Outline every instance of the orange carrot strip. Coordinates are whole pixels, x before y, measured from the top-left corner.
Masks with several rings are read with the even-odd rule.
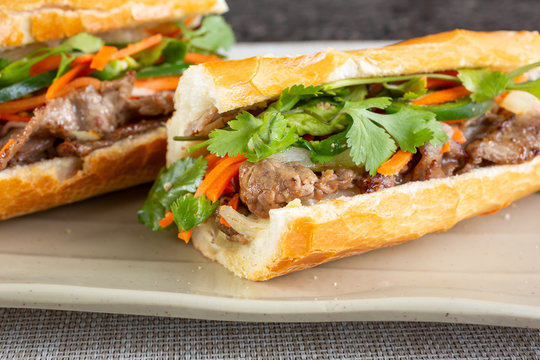
[[[242,154],[232,157],[225,157],[216,165],[214,169],[207,174],[199,186],[194,196],[198,197],[206,194],[209,199],[215,202],[219,196],[212,200],[208,194],[208,191],[213,187],[215,183],[223,183],[223,189],[225,188],[227,181],[230,181],[234,175],[227,178],[224,175],[228,173],[226,169],[234,164],[243,162],[246,158]]]
[[[217,201],[222,194],[228,182],[238,173],[241,163],[247,159],[241,154],[233,157],[226,157],[220,160],[218,164],[209,172],[206,175],[194,194],[195,197],[200,197],[204,195],[210,200],[214,202]],[[178,237],[188,243],[191,237],[192,229],[186,232],[182,231],[179,232]]]
[[[442,152],[443,154],[449,151],[450,149],[450,143],[448,142],[446,142],[443,146],[441,150],[441,154]]]
[[[97,90],[100,88],[101,81],[98,79],[90,77],[79,77],[70,82],[64,87],[57,92],[55,98],[61,97],[78,88],[85,87],[91,85]]]
[[[235,162],[229,166],[222,172],[221,177],[218,178],[213,182],[212,187],[207,190],[206,193],[207,198],[213,201],[217,201],[224,191],[231,179],[239,173],[239,169],[242,162]]]
[[[194,64],[199,64],[207,62],[216,61],[221,61],[222,59],[215,55],[206,55],[198,53],[188,52],[184,58],[184,62]]]
[[[207,161],[207,166],[206,173],[210,172],[219,162],[222,159],[214,154],[210,154],[205,157],[205,158]]]
[[[176,90],[180,77],[181,76],[162,76],[164,77],[159,77],[143,79],[139,79],[135,81],[134,87],[138,88],[142,88],[154,90],[159,91],[172,90]]]
[[[184,240],[187,244],[190,240],[193,229],[192,229],[188,231],[180,231],[178,235],[178,238]]]
[[[181,34],[181,29],[173,23],[163,23],[165,24],[160,24],[152,28],[146,29],[145,31],[149,34],[151,35],[160,34],[164,36],[170,37],[174,37]]]
[[[0,113],[7,113],[11,114],[16,113],[23,111],[32,110],[46,103],[46,99],[45,94],[37,96],[15,100],[3,103],[0,104]]]
[[[162,34],[157,34],[144,39],[136,43],[130,44],[126,47],[118,51],[112,55],[111,59],[121,59],[132,55],[140,52],[158,44],[162,41]]]
[[[76,58],[72,63],[72,65],[86,64],[90,64],[93,60],[95,55],[93,54],[85,54]]]
[[[456,120],[451,120],[443,121],[444,123],[449,124],[455,124],[460,123],[468,119],[458,119]]]
[[[468,96],[471,92],[463,86],[456,86],[454,87],[437,91],[428,94],[411,102],[414,105],[429,105],[440,104],[452,101],[465,96]]]
[[[0,150],[0,159],[6,151],[15,143],[15,141],[14,139],[10,139]]]
[[[457,128],[455,128],[453,129],[452,140],[453,140],[461,144],[466,142],[466,139],[462,131]]]
[[[28,115],[11,114],[7,113],[0,113],[0,120],[9,121],[25,122],[29,122],[30,121],[32,117]]]
[[[30,68],[29,73],[32,76],[38,75],[45,72],[58,68],[61,62],[61,56],[59,55],[52,55],[40,61],[35,64]]]
[[[87,64],[78,64],[63,75],[59,77],[56,81],[54,81],[48,89],[45,95],[46,99],[49,100],[54,98],[59,90],[67,84],[87,68]]]
[[[98,52],[93,58],[90,64],[90,68],[102,71],[109,62],[110,61],[112,56],[118,51],[116,47],[110,46],[102,46],[100,50]]]
[[[528,76],[526,74],[522,74],[522,75],[517,76],[514,78],[514,82],[515,84],[522,83],[528,81]]]
[[[163,228],[165,228],[172,224],[174,220],[174,217],[172,212],[168,210],[165,211],[165,215],[158,223],[158,225]]]
[[[496,96],[494,99],[494,100],[497,104],[501,104],[504,99],[505,99],[507,95],[508,97],[508,92],[505,92],[501,94]]]
[[[401,169],[410,161],[412,157],[412,153],[399,150],[389,159],[381,165],[377,170],[378,173],[382,175],[387,176],[398,174]]]

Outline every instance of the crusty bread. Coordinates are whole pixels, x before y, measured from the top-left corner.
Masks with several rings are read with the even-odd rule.
[[[69,37],[81,32],[98,33],[148,23],[169,21],[197,15],[216,13],[223,13],[228,9],[224,0],[111,0],[15,0],[0,2],[0,47],[9,47]]]
[[[373,193],[322,201],[312,206],[302,206],[297,199],[284,208],[270,211],[270,218],[255,221],[235,213],[221,213],[231,226],[250,240],[248,245],[228,241],[209,221],[193,230],[192,242],[204,255],[219,262],[239,276],[254,280],[263,280],[346,256],[400,243],[430,232],[447,230],[460,220],[499,208],[523,196],[540,189],[540,157],[523,164],[496,166],[478,169],[466,174],[442,179],[409,183]],[[216,111],[221,113],[274,99],[282,90],[295,84],[314,85],[344,79],[430,72],[462,68],[489,67],[509,69],[530,63],[540,61],[540,35],[536,32],[504,32],[484,33],[457,30],[407,41],[383,48],[345,52],[330,50],[313,55],[284,58],[256,57],[244,60],[209,63],[190,68],[185,73],[176,92],[177,111],[168,123],[168,164],[186,155],[186,149],[193,143],[172,141],[173,136],[186,135],[190,124]]]
[[[73,157],[63,158],[54,158],[23,166],[18,166],[0,171],[0,219],[4,219],[41,210],[68,203],[77,201],[108,192],[151,181],[154,179],[165,162],[166,140],[165,127],[160,127],[154,130],[118,141],[111,146],[94,151],[82,159]]]

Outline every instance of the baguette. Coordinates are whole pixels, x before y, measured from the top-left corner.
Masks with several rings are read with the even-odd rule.
[[[195,247],[208,257],[219,262],[238,276],[252,280],[264,280],[358,253],[398,244],[432,232],[445,231],[463,219],[496,210],[530,193],[540,190],[540,160],[538,156],[520,164],[488,166],[445,178],[410,182],[373,193],[323,200],[311,206],[304,206],[297,198],[282,208],[269,210],[269,219],[255,219],[238,214],[229,207],[220,207],[220,214],[232,228],[250,240],[246,243],[231,242],[216,226],[215,222],[210,219],[194,228],[191,239]],[[192,136],[194,125],[204,120],[211,114],[235,111],[274,100],[284,89],[296,84],[317,85],[339,80],[423,73],[458,69],[487,67],[506,70],[540,61],[540,35],[536,32],[513,32],[505,31],[490,33],[456,30],[449,32],[403,42],[383,48],[344,52],[330,49],[313,55],[282,58],[258,57],[243,60],[203,64],[189,69],[182,78],[176,93],[176,112],[168,123],[168,146],[167,161],[169,165],[188,154],[187,149],[195,143],[174,141],[173,136]]]
[[[139,121],[147,116],[158,125],[120,137],[104,147],[100,146],[84,156],[60,156],[46,159],[22,165],[0,166],[0,185],[4,190],[0,196],[0,220],[22,215],[81,200],[101,194],[152,181],[165,164],[166,142],[166,131],[162,114],[141,115]],[[89,1],[51,0],[25,1],[4,2],[0,7],[0,46],[4,56],[15,62],[35,49],[43,49],[47,45],[36,43],[52,40],[58,40],[84,32],[99,33],[101,38],[122,43],[129,37],[132,43],[150,35],[146,30],[150,28],[167,27],[171,22],[208,14],[222,13],[228,9],[224,0],[193,1],[189,0],[159,1],[128,0],[114,1]],[[106,116],[111,107],[103,110],[94,105],[92,112]],[[10,135],[5,131],[0,138],[0,148],[8,144],[5,139]],[[144,94],[159,95],[159,91],[135,89]],[[85,113],[81,111],[77,113],[83,119],[74,121],[84,122]],[[136,75],[130,76],[130,92]],[[60,124],[57,128],[68,127],[72,125]],[[51,42],[48,46],[55,47],[58,42]],[[6,102],[5,98],[0,105],[5,108]],[[172,110],[171,96],[167,99]],[[1,119],[0,130],[6,120]],[[0,154],[0,161],[5,154],[2,150]],[[95,68],[85,69],[91,73]],[[28,97],[39,96],[28,93]],[[26,111],[23,116],[30,117]],[[79,56],[80,52],[70,55]],[[31,116],[36,116],[39,110]]]
[[[200,15],[225,12],[228,8],[224,0],[179,0],[165,1],[121,0],[111,1],[99,0],[95,1],[89,0],[74,1],[64,0],[19,0],[3,2],[0,6],[0,47],[11,47],[69,37],[82,32],[99,33],[146,24],[170,21]]]

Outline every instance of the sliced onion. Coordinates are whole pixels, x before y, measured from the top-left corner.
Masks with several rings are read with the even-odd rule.
[[[535,110],[540,112],[540,99],[528,92],[514,90],[509,92],[507,96],[503,100],[500,104],[501,107],[516,114],[522,114],[530,112]]]
[[[265,230],[268,226],[268,220],[259,218],[260,219],[255,219],[247,217],[241,214],[235,210],[230,206],[221,206],[219,209],[219,215],[223,217],[232,228],[245,237],[249,240],[253,240],[256,236],[258,232]]]
[[[16,128],[23,128],[29,123],[25,122],[13,121],[9,121],[2,127],[0,132],[0,136],[5,136],[11,129]]]
[[[352,160],[349,154],[349,149],[335,156],[332,161],[322,164],[318,164],[311,161],[310,156],[310,151],[302,148],[290,147],[290,148],[282,152],[271,155],[270,157],[283,162],[298,162],[302,165],[314,171],[323,171],[329,169],[358,167]]]
[[[75,136],[77,140],[82,141],[89,141],[98,140],[102,137],[101,136],[100,134],[92,130],[88,131],[73,131],[73,135]]]

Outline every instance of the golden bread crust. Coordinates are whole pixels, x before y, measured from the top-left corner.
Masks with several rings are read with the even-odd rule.
[[[28,165],[3,170],[0,174],[0,186],[3,190],[0,194],[0,219],[5,219],[77,201],[101,194],[147,182],[152,181],[165,163],[166,139],[166,132],[164,126],[150,132],[121,140],[109,147],[97,150],[80,160],[76,158],[56,158]]]
[[[351,51],[339,51],[331,49],[317,54],[283,58],[274,58],[261,56],[240,60],[221,62],[211,62],[200,65],[212,80],[220,95],[217,102],[219,113],[274,98],[280,94],[282,90],[295,84],[316,85],[345,78],[359,78],[441,71],[460,68],[492,67],[506,69],[533,62],[540,61],[540,35],[536,32],[513,32],[509,31],[491,32],[475,32],[464,30],[456,30],[411,40],[380,48]]]
[[[192,16],[224,12],[228,9],[224,0],[171,0],[167,1],[145,0],[19,0],[3,2],[0,6],[0,47],[8,47],[69,37],[81,32],[97,33],[149,23],[169,21]]]
[[[501,208],[520,198],[540,189],[540,156],[533,160],[520,165],[504,165],[478,169],[466,174],[435,180],[408,183],[374,193],[323,201],[311,207],[297,206],[293,204],[281,209],[271,210],[269,227],[247,245],[216,246],[215,240],[208,236],[204,236],[204,229],[194,232],[194,245],[206,256],[219,262],[240,277],[260,281],[318,265],[333,260],[383,247],[396,245],[432,232],[446,231],[461,220]],[[263,244],[270,249],[264,257],[256,257],[257,248]]]

